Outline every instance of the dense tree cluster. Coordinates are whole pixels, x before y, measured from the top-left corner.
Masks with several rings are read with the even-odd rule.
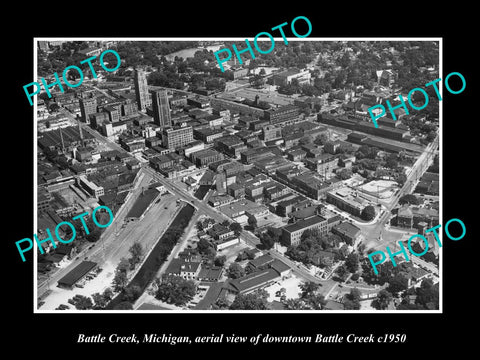
[[[439,282],[434,285],[431,279],[424,279],[419,287],[415,288],[411,288],[404,292],[402,297],[402,301],[397,307],[398,310],[432,310],[439,309]]]
[[[266,231],[262,232],[259,237],[261,242],[265,249],[269,249],[272,248],[275,242],[280,242],[282,231],[280,228],[276,228],[272,227],[269,226]]]
[[[121,58],[125,63],[126,67],[131,66],[142,65],[154,67],[160,66],[161,62],[165,60],[164,56],[174,52],[189,48],[197,47],[197,42],[185,41],[129,41],[127,42],[119,42],[116,49]]]
[[[307,230],[302,234],[302,238],[299,245],[294,247],[290,246],[285,254],[294,260],[299,261],[305,264],[310,264],[314,263],[320,251],[328,250],[335,253],[338,258],[343,257],[337,249],[339,244],[342,240],[339,236],[334,234],[322,235],[316,230]],[[327,265],[325,257],[320,257],[320,266],[325,266]]]
[[[300,300],[303,302],[302,306],[307,309],[319,310],[323,309],[327,301],[325,300],[324,295],[318,294],[318,290],[321,285],[313,282],[305,282],[299,286],[301,290],[300,296]]]
[[[344,306],[346,310],[359,310],[361,306],[360,303],[361,291],[356,288],[352,288],[350,292],[348,294],[344,295],[343,302]]]
[[[130,267],[130,265],[129,261],[125,258],[121,258],[119,263],[116,268],[114,273],[114,277],[112,282],[115,291],[122,291],[125,287],[127,285],[128,279],[127,274]]]
[[[135,241],[129,250],[131,256],[130,256],[129,260],[130,266],[130,270],[133,270],[138,263],[140,262],[143,255],[143,249],[141,245],[138,241]]]
[[[414,205],[418,205],[422,203],[422,200],[414,195],[412,194],[406,194],[399,199],[399,203],[400,205],[407,204]]]
[[[205,258],[212,260],[214,259],[216,255],[216,251],[212,244],[208,241],[202,237],[197,244],[197,251],[201,254],[205,256]]]
[[[232,310],[268,310],[268,303],[267,301],[268,297],[268,293],[264,290],[257,290],[257,291],[244,295],[245,294],[240,294],[235,297],[235,299],[229,308]]]
[[[102,292],[104,293],[95,293],[91,296],[94,302],[94,309],[104,309],[113,297],[114,294],[111,288],[107,288]]]
[[[234,262],[229,266],[229,267],[227,271],[228,277],[232,279],[237,279],[242,277],[245,275],[245,271],[238,263]]]
[[[374,219],[376,214],[375,209],[372,205],[368,205],[363,209],[361,213],[361,217],[363,220],[370,221]]]
[[[76,298],[75,304],[75,308],[79,310],[85,310],[92,309],[93,307],[93,303],[92,298],[81,295],[77,295]]]
[[[386,309],[393,298],[393,295],[388,290],[382,289],[377,293],[377,297],[376,299],[372,301],[372,306],[377,309],[380,310],[384,310]]]
[[[347,257],[345,261],[345,265],[347,269],[350,273],[354,273],[358,270],[359,266],[359,258],[357,254],[353,252],[352,251]]]
[[[399,263],[395,268],[392,263],[388,261],[376,266],[378,272],[378,276],[374,271],[373,268],[368,260],[365,260],[362,264],[363,271],[362,276],[365,282],[372,285],[376,284],[381,285],[388,283],[386,290],[395,297],[401,292],[403,297],[416,291],[411,289],[407,290],[408,286],[408,278],[410,277],[409,273],[413,265],[408,262]],[[438,297],[438,286],[430,289],[431,291],[427,293],[430,295],[436,291]],[[405,306],[412,306],[405,302],[404,303]],[[426,307],[426,302],[421,305]]]
[[[181,277],[177,276],[165,276],[160,283],[156,294],[156,298],[162,301],[179,306],[184,305],[188,302],[193,299],[196,291],[195,283],[190,280],[186,280]]]

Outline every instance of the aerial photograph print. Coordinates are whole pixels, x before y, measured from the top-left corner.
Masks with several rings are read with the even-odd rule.
[[[442,38],[319,38],[307,35],[309,20],[299,15],[295,27],[285,27],[285,39],[277,30],[247,38],[60,38],[38,37],[34,38],[34,82],[23,84],[25,106],[34,111],[34,209],[35,235],[15,242],[18,260],[34,264],[34,313],[127,313],[297,312],[302,313],[440,313],[442,309],[442,241],[457,240],[465,236],[465,225],[459,218],[442,223],[441,149],[442,93],[461,94],[466,78],[458,72],[442,73]]]

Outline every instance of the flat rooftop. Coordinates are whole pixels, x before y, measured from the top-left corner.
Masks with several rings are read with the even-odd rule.
[[[283,227],[284,230],[291,233],[311,226],[317,224],[326,220],[326,219],[318,215],[317,215],[301,220],[293,224]]]
[[[58,281],[58,285],[63,285],[71,287],[72,286],[96,266],[97,264],[96,262],[88,261],[83,261],[73,269]]]

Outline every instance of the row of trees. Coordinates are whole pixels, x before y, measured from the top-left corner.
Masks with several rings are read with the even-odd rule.
[[[140,262],[143,254],[143,249],[140,243],[134,242],[129,250],[130,254],[130,258],[121,258],[120,261],[115,270],[115,276],[114,274],[113,284],[115,291],[120,291],[124,290],[128,282],[128,272],[134,270],[135,266]]]
[[[104,309],[113,297],[114,293],[111,288],[107,288],[101,293],[95,293],[90,296],[77,295],[72,299],[75,304],[75,308],[79,310],[85,310],[92,309],[97,310]]]
[[[323,309],[327,302],[323,295],[318,294],[318,290],[321,285],[313,282],[307,282],[300,285],[301,292],[299,298],[284,300],[285,310],[304,310],[308,309],[319,310]],[[219,299],[216,303],[212,305],[212,309],[250,310],[268,310],[269,306],[268,301],[269,295],[267,291],[263,289],[247,294],[238,294],[230,306],[225,299]]]

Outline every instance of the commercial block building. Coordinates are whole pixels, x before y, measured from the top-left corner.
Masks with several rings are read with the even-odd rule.
[[[324,146],[324,151],[330,154],[336,154],[341,145],[341,142],[337,140],[338,141],[328,141]]]
[[[210,164],[214,162],[219,161],[224,159],[224,155],[220,153],[213,149],[205,149],[192,153],[191,155],[191,159],[194,164],[198,167],[207,166]]]
[[[241,153],[241,161],[246,164],[250,164],[257,160],[273,156],[273,155],[270,149],[266,147],[261,147],[263,148],[253,148],[245,151]]]
[[[228,135],[217,139],[215,142],[215,147],[220,151],[231,157],[238,158],[241,156],[241,152],[247,150],[247,146],[243,140],[234,135]]]
[[[267,141],[265,142],[276,140],[282,138],[282,132],[281,128],[274,125],[267,125],[262,128],[262,140]]]
[[[105,136],[107,137],[111,137],[115,135],[120,134],[126,130],[127,130],[127,124],[122,122],[118,122],[114,124],[113,124],[108,120],[106,120],[100,128],[100,132]]]
[[[97,199],[101,196],[104,195],[104,189],[102,186],[98,186],[94,183],[88,180],[85,176],[82,175],[78,177],[78,185],[79,185],[84,189],[91,195],[96,197]]]
[[[362,211],[369,204],[366,200],[358,196],[357,192],[349,188],[344,187],[342,188],[327,192],[327,196],[326,201],[336,206],[340,209],[348,212],[356,216],[360,216]]]
[[[107,121],[109,121],[109,117],[108,113],[104,112],[98,112],[89,115],[89,122],[93,129],[94,128],[95,129],[99,127],[105,123]]]
[[[216,139],[223,138],[224,134],[223,130],[219,129],[215,130],[207,127],[208,128],[203,128],[195,129],[193,130],[193,134],[194,138],[202,141],[206,143],[211,143]]]
[[[319,178],[319,175],[311,171],[307,171],[291,179],[291,183],[295,186],[298,191],[313,199],[319,200],[324,193],[331,189],[335,185],[334,183],[325,181]]]
[[[208,98],[206,97],[197,96],[195,97],[191,97],[187,98],[187,104],[201,109],[205,109],[210,107],[210,102]]]
[[[120,145],[125,149],[130,152],[136,152],[143,151],[145,148],[145,140],[143,137],[137,136],[120,136],[119,141]]]
[[[169,127],[173,124],[172,123],[170,108],[168,100],[168,95],[166,90],[156,90],[152,92],[152,104],[154,123],[158,125],[162,128]]]
[[[97,112],[97,100],[94,96],[94,98],[90,98],[86,99],[81,98],[79,101],[81,113],[82,120],[88,124],[90,120],[89,115]]]
[[[163,147],[170,149],[177,149],[186,145],[193,142],[193,131],[192,127],[188,126],[176,128],[169,128],[163,129],[162,133],[162,137]]]
[[[109,121],[113,123],[115,123],[119,121],[120,119],[120,110],[116,107],[110,106],[106,106],[102,109],[108,114]]]
[[[244,277],[233,280],[230,281],[230,285],[234,288],[237,293],[242,294],[247,294],[259,289],[263,288],[272,283],[276,281],[281,279],[280,275],[274,268],[269,268],[264,270],[254,272]]]
[[[292,68],[279,73],[275,74],[272,78],[274,85],[279,85],[284,86],[292,83],[295,78],[299,84],[309,84],[311,79],[311,73],[307,70],[302,70],[304,71],[298,69]]]
[[[143,70],[135,69],[134,76],[135,91],[137,104],[140,111],[145,111],[147,107],[152,106],[152,99],[151,95],[148,90],[146,75]]]
[[[322,154],[312,158],[304,158],[303,161],[306,167],[311,170],[319,173],[320,174],[325,175],[331,172],[338,167],[338,158],[332,155],[328,154]]]
[[[194,140],[183,147],[177,148],[177,153],[182,154],[187,158],[189,158],[192,153],[205,149],[205,145],[203,142]]]
[[[297,121],[299,114],[299,107],[292,105],[286,105],[279,108],[266,110],[264,112],[264,118],[272,124],[276,124],[285,125],[293,123]]]
[[[359,236],[361,232],[361,229],[353,224],[349,222],[342,222],[332,228],[332,233],[339,235],[347,244],[351,245],[355,244],[355,243]]]
[[[300,242],[302,234],[307,230],[311,230],[314,229],[319,231],[321,235],[326,235],[330,229],[328,225],[327,219],[318,215],[316,215],[299,221],[293,224],[288,225],[282,228],[282,238],[284,241],[292,246],[297,246]]]

